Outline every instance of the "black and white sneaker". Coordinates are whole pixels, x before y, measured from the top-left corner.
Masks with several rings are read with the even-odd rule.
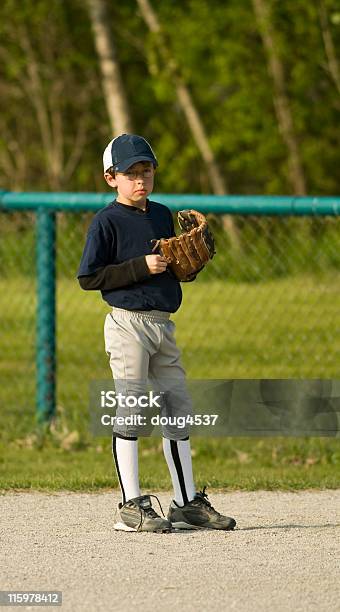
[[[163,515],[164,516],[160,503],[157,497],[153,495],[144,495],[139,497],[128,500],[125,504],[119,503],[116,511],[114,527],[115,530],[123,531],[146,532],[170,532],[172,529],[171,523],[164,517],[159,516],[152,507],[150,496],[157,499]]]
[[[168,514],[168,519],[171,523],[174,529],[197,529],[232,530],[236,527],[236,522],[234,518],[224,516],[217,512],[212,506],[205,491],[207,487],[203,487],[203,491],[199,491],[191,501],[181,507],[177,505],[175,501],[171,503]]]

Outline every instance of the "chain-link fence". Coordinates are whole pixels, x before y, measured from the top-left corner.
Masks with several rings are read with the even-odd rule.
[[[251,216],[233,215],[239,246],[233,248],[219,215],[211,215],[210,223],[215,235],[217,246],[216,256],[194,282],[181,285],[184,293],[182,307],[173,317],[177,327],[177,340],[182,352],[187,375],[192,378],[337,378],[340,364],[340,225],[338,216]],[[36,308],[37,302],[35,212],[7,210],[0,213],[1,236],[0,253],[1,412],[6,421],[6,433],[19,437],[33,419],[36,401]],[[57,292],[56,362],[57,366],[57,408],[72,423],[87,422],[89,384],[91,380],[102,380],[111,376],[103,339],[103,323],[109,308],[97,291],[85,292],[80,289],[76,276],[88,225],[94,212],[58,212],[56,248]]]

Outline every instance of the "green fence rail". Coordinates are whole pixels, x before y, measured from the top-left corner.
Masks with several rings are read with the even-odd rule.
[[[232,196],[176,194],[152,194],[152,200],[160,201],[175,212],[184,208],[194,208],[203,212],[218,214],[265,215],[292,215],[296,216],[325,215],[340,215],[340,197],[303,197],[281,196]],[[57,211],[95,211],[108,204],[112,201],[112,194],[78,193],[50,193],[46,192],[16,193],[2,191],[0,195],[0,208],[11,210],[35,210],[42,206],[46,209]]]
[[[55,415],[56,407],[56,294],[57,218],[59,213],[75,214],[95,212],[112,201],[112,194],[75,193],[17,193],[2,191],[0,195],[0,213],[6,215],[31,212],[35,220],[36,264],[36,387],[36,415],[39,423],[47,422]],[[279,217],[309,217],[315,221],[319,218],[336,218],[340,213],[340,197],[236,196],[187,195],[152,194],[152,199],[166,205],[174,212],[186,208],[194,208],[203,212],[217,215],[230,214],[239,219],[249,217],[275,219]],[[285,256],[282,237],[288,242],[290,233],[288,229],[281,235],[277,235],[277,225],[267,226],[266,231],[273,245],[276,266],[280,267],[280,260]],[[247,239],[247,250],[252,248],[260,222],[257,221]],[[334,254],[335,245],[330,254],[330,261],[334,260],[332,270],[340,270],[340,262]],[[311,230],[320,242],[325,231],[323,226],[316,229],[313,225]],[[336,240],[338,227],[333,224],[330,229],[332,236],[331,240]],[[237,267],[237,261],[230,258],[227,265]],[[334,330],[337,330],[338,321],[334,320]],[[265,263],[266,257],[265,253],[260,261]],[[6,254],[2,253],[2,258],[6,260]],[[261,275],[261,262],[258,267]],[[271,234],[276,234],[273,240]],[[222,280],[225,273],[221,273]]]

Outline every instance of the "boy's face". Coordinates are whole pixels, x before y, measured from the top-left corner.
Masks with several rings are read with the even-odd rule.
[[[137,162],[128,168],[128,170],[123,173],[116,172],[115,177],[113,177],[109,174],[105,172],[104,177],[106,181],[112,188],[117,188],[120,203],[136,206],[142,206],[145,204],[147,196],[153,191],[154,173],[155,171],[152,162]]]

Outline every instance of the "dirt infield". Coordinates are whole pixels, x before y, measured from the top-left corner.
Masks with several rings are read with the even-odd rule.
[[[210,499],[217,510],[236,517],[239,528],[233,532],[192,532],[167,534],[125,533],[113,531],[113,508],[119,499],[118,492],[93,494],[58,493],[54,494],[30,493],[11,493],[1,496],[1,590],[61,590],[63,594],[63,610],[81,611],[174,610],[194,611],[198,609],[250,611],[339,611],[340,590],[340,490],[297,492],[239,492],[210,494]],[[161,493],[159,497],[166,512],[171,494]]]

